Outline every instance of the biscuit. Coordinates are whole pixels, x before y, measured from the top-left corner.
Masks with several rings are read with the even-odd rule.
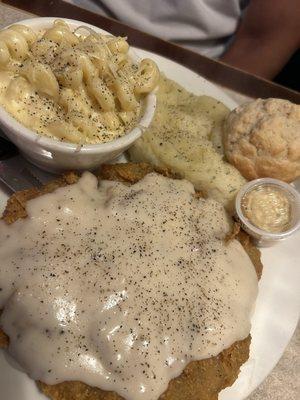
[[[260,99],[241,105],[230,113],[224,122],[223,131],[223,142],[225,153],[227,158],[241,173],[246,179],[250,180],[265,177],[270,177],[279,179],[287,182],[291,182],[300,176],[300,106],[292,103],[286,100],[271,98],[269,99]]]

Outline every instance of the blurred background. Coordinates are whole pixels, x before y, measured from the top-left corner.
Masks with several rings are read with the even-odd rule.
[[[164,0],[64,0],[81,7],[121,21],[131,26],[154,35],[187,47],[206,56],[218,59],[231,65],[266,79],[271,80],[295,90],[300,91],[300,0]]]

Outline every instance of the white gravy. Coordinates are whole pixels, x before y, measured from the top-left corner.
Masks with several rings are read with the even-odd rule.
[[[172,180],[154,173],[132,186],[102,180],[99,186],[96,177],[85,172],[78,183],[27,202],[28,217],[10,225],[0,222],[1,258],[0,285],[0,307],[3,311],[0,321],[0,325],[10,338],[9,351],[32,378],[50,384],[71,380],[78,380],[105,390],[112,390],[129,400],[156,400],[167,388],[169,381],[180,374],[190,360],[198,360],[216,355],[236,341],[246,338],[250,330],[250,319],[257,293],[257,279],[253,265],[239,242],[234,240],[225,246],[223,239],[230,229],[230,223],[222,206],[214,200],[196,199],[192,185],[184,180]]]

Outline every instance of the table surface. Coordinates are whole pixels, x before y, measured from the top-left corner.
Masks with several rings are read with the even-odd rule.
[[[300,323],[282,358],[272,372],[262,384],[249,396],[247,400],[296,400],[300,398]],[[11,23],[30,17],[32,14],[5,5],[0,3],[0,28]],[[243,103],[248,98],[246,97],[226,89],[224,90],[239,103]]]

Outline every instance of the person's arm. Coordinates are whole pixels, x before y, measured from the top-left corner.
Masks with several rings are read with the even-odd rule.
[[[300,0],[250,0],[249,5],[241,22],[238,28],[234,39],[231,45],[220,60],[233,66],[267,79],[271,79],[278,74],[292,55],[300,46]]]

